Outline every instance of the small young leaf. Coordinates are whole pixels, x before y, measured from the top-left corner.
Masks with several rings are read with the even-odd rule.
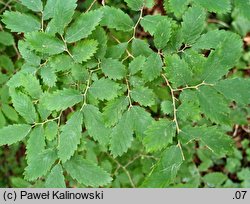
[[[147,59],[143,56],[139,56],[135,58],[130,62],[129,66],[129,70],[131,74],[135,74],[141,70],[142,70],[146,60]]]
[[[109,59],[103,59],[101,64],[101,68],[104,74],[111,79],[123,79],[121,78],[125,77],[126,73],[125,65],[121,64],[123,63],[116,59],[107,58]]]
[[[125,0],[125,1],[132,10],[137,11],[138,11],[142,8],[144,4],[144,0]]]
[[[171,24],[169,20],[165,20],[161,21],[157,24],[156,29],[154,33],[154,41],[155,45],[158,49],[162,49],[166,46],[169,41],[171,34]]]
[[[58,125],[55,121],[51,121],[47,123],[46,122],[45,131],[44,129],[44,134],[47,140],[50,141],[54,140],[56,137],[58,133]]]

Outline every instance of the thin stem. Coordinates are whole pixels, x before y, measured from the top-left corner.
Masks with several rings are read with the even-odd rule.
[[[214,84],[210,84],[203,81],[203,82],[197,85],[193,86],[187,86],[183,88],[174,89],[173,91],[175,92],[178,91],[182,91],[188,89],[194,89],[198,90],[200,86],[206,85],[207,86],[214,86]]]
[[[172,98],[173,110],[174,108],[173,113],[174,116],[173,121],[175,122],[176,126],[177,134],[179,134],[181,130],[179,127],[178,121],[177,118],[177,114],[176,103],[175,101],[176,99],[174,95],[174,90],[170,84],[167,78],[163,73],[162,76],[164,79],[166,83],[170,90]]]
[[[89,12],[94,5],[97,1],[98,0],[94,0],[86,11],[85,13]]]
[[[129,102],[129,109],[132,108],[133,104],[132,106],[131,94],[130,96],[131,92],[131,91],[128,79],[126,78],[125,77],[127,88],[128,92],[127,90],[127,95]]]
[[[41,13],[41,31],[44,32],[44,19],[43,10]]]
[[[68,49],[67,44],[67,43],[62,35],[60,35],[62,40],[63,40],[65,47],[65,49],[64,49],[73,60],[75,61],[74,57],[73,56]]]
[[[5,6],[0,10],[0,14],[1,13],[7,8],[11,9],[11,6],[9,4],[14,0],[10,0],[6,3],[5,3],[1,1],[1,3]]]
[[[144,5],[140,10],[140,15],[134,27],[133,28],[133,36],[129,39],[128,43],[132,41],[132,40],[136,38],[136,31],[138,26],[140,22],[143,18],[143,13]]]
[[[177,145],[179,148],[180,149],[183,161],[185,161],[185,158],[182,147],[180,140],[178,140],[178,144]]]

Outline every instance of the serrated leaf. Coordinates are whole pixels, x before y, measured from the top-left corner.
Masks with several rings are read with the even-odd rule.
[[[150,50],[149,45],[146,41],[139,39],[134,39],[132,42],[132,53],[134,57],[140,56],[140,55],[148,57],[149,56],[153,53],[151,49]]]
[[[56,85],[57,77],[57,76],[54,69],[51,67],[46,65],[42,67],[40,73],[42,79],[44,84],[50,87],[52,87]]]
[[[61,129],[61,131],[59,139],[58,151],[58,155],[60,159],[63,163],[70,159],[71,155],[72,157],[77,148],[80,142],[82,129],[82,123],[83,117],[81,112],[75,112],[67,122]]]
[[[30,125],[22,124],[14,124],[16,125],[11,125],[4,127],[1,129],[0,130],[0,146],[6,145],[10,145],[20,141],[24,139],[29,133],[31,129],[31,127]]]
[[[15,12],[5,11],[3,15],[2,21],[5,25],[6,23],[6,28],[10,29],[12,32],[23,33],[21,32],[26,33],[34,31],[38,31],[40,28],[40,23],[38,19],[30,15],[25,14],[17,12]]]
[[[158,54],[154,53],[152,53],[147,59],[142,70],[142,74],[143,78],[147,81],[151,81],[155,79],[160,75],[162,68],[163,64],[161,60],[161,58]]]
[[[47,65],[45,66],[49,66],[57,72],[62,71],[70,70],[71,68],[72,67],[73,67],[75,63],[74,62],[70,56],[65,54],[62,54],[54,56],[50,58],[49,57],[49,61]]]
[[[200,36],[200,35],[204,29],[205,25],[205,22],[206,14],[203,9],[202,9],[199,7],[190,7],[186,12],[183,17],[182,30],[182,35],[185,44],[192,45]]]
[[[154,43],[157,49],[162,49],[166,46],[170,39],[171,35],[171,24],[169,20],[162,20],[157,24],[156,29],[154,33]]]
[[[130,8],[135,11],[139,11],[144,5],[144,0],[125,0],[125,1]]]
[[[40,65],[41,58],[35,54],[35,52],[30,49],[29,44],[28,42],[20,40],[18,43],[18,48],[20,53],[23,59],[24,57],[25,61],[25,62],[31,65],[37,66]]]
[[[99,143],[103,145],[107,145],[109,143],[110,129],[109,129],[106,127],[105,126],[103,117],[101,113],[98,108],[92,105],[87,105],[83,108],[84,122],[89,135],[99,142]]]
[[[118,96],[118,92],[121,88],[118,84],[113,81],[109,80],[111,79],[102,78],[99,80],[95,81],[92,85],[89,90],[92,95],[96,98],[102,100],[111,100]]]
[[[227,123],[228,121],[228,117],[229,109],[227,101],[225,101],[224,97],[220,94],[212,87],[207,86],[203,86],[199,88],[198,95],[199,100],[201,108],[201,111],[212,121],[216,123]]]
[[[159,188],[163,188],[169,186],[174,180],[180,167],[183,162],[181,151],[179,147],[175,146],[171,146],[163,152],[161,158],[153,168],[151,172],[146,178],[141,187]]]
[[[185,86],[190,84],[191,81],[192,83],[192,73],[187,63],[176,54],[173,55],[165,57],[166,66],[166,70],[165,70],[167,77],[172,84],[174,88],[176,88],[180,86]]]
[[[67,30],[65,36],[65,40],[69,43],[75,42],[84,38],[88,37],[96,27],[98,25],[102,18],[102,11],[98,10],[92,10],[92,11],[85,13],[81,14]]]
[[[41,0],[19,0],[21,1],[21,5],[22,4],[28,8],[29,9],[35,12],[42,12],[43,8],[43,5]]]
[[[134,24],[129,15],[125,13],[120,9],[112,7],[106,6],[102,8],[103,14],[103,18],[101,22],[102,27],[103,26],[107,26],[109,28],[113,28],[117,30],[124,31],[129,31],[133,29]]]
[[[147,87],[135,87],[131,92],[131,96],[134,101],[139,103],[141,105],[146,106],[150,106],[155,104],[155,95],[152,89],[150,89]]]
[[[110,145],[110,150],[113,156],[113,157],[122,156],[128,150],[132,143],[133,139],[133,124],[131,118],[131,110],[126,111],[121,118],[116,126],[112,129]]]
[[[23,87],[24,87],[24,90],[33,98],[38,99],[42,94],[43,93],[42,90],[39,80],[32,74],[25,73],[19,72],[17,74],[13,75],[13,77],[8,81],[7,85],[12,88]]]
[[[10,94],[11,96],[13,105],[16,111],[25,119],[27,123],[33,124],[38,118],[35,108],[30,98],[31,97],[29,97],[23,93],[19,92],[16,92],[14,89]]]
[[[33,161],[37,159],[38,154],[42,152],[45,148],[45,139],[44,130],[42,125],[38,125],[33,129],[32,130],[29,136],[29,138],[27,142],[26,149],[26,159],[28,164],[32,163]]]
[[[175,135],[176,130],[175,123],[172,121],[161,119],[163,120],[155,121],[148,127],[148,128],[145,132],[146,136],[143,139],[143,143],[146,148],[147,151],[150,152],[158,151],[166,147],[173,142],[173,139]]]
[[[117,59],[121,58],[122,54],[123,55],[127,48],[128,44],[127,42],[123,43],[120,43],[116,45],[114,45],[110,47],[108,47],[106,55],[106,58],[110,58]]]
[[[191,127],[187,126],[183,128],[181,132],[178,136],[179,138],[182,142],[184,144],[191,142],[193,140],[197,140],[201,142],[201,144],[206,146],[214,153],[218,155],[223,155],[231,153],[233,150],[233,140],[219,129],[215,126],[208,127],[202,126],[204,127]]]
[[[236,0],[238,1],[234,1],[235,7],[235,8],[239,10],[239,15],[241,15],[245,18],[249,20],[250,20],[250,12],[249,14],[250,6],[250,1],[248,0]],[[229,0],[228,2],[230,3]]]
[[[144,31],[148,32],[152,35],[154,35],[155,32],[157,28],[157,24],[160,22],[164,21],[168,21],[168,18],[166,16],[158,15],[147,15],[144,17],[143,18],[140,23],[141,25],[144,29]]]
[[[189,0],[164,0],[164,7],[166,11],[170,11],[169,10],[174,13],[175,16],[180,17],[186,9],[188,4],[191,1]]]
[[[43,101],[41,101],[45,106],[48,110],[54,110],[58,111],[68,109],[66,108],[71,107],[80,102],[83,100],[82,97],[81,93],[76,90],[72,89],[64,89],[62,90],[58,90],[50,94],[49,93],[47,94],[41,99]]]
[[[249,79],[245,79],[236,78],[232,79],[228,79],[219,81],[219,82],[213,87],[227,98],[240,104],[246,105],[250,104],[250,81]]]
[[[87,186],[91,186],[96,187],[105,185],[111,182],[112,179],[108,173],[101,168],[95,164],[85,159],[84,159],[80,156],[75,156],[70,160],[68,161],[63,165],[66,170],[72,178],[77,180],[80,183]]]
[[[135,58],[130,62],[129,66],[129,70],[131,74],[135,74],[141,70],[143,69],[144,64],[146,60],[146,57],[142,56],[139,56]]]
[[[55,0],[53,6],[53,16],[52,20],[48,23],[46,30],[46,32],[53,34],[58,33],[62,35],[64,32],[65,27],[71,22],[74,12],[74,11],[77,6],[76,2],[78,1],[76,0],[66,0],[68,1],[62,0]]]
[[[122,96],[120,97],[115,99],[107,102],[107,103],[103,110],[103,117],[106,125],[110,127],[111,126],[115,125],[121,117],[123,113],[127,108],[129,104],[128,98],[124,96]]]
[[[47,1],[44,8],[43,15],[43,19],[46,20],[47,20],[53,17],[55,8],[54,6],[55,2],[55,0],[47,0]]]
[[[33,32],[27,35],[26,34],[27,43],[28,41],[32,49],[42,53],[52,55],[59,54],[65,51],[65,49],[66,49],[64,44],[63,41],[62,41],[55,37],[46,33],[40,32]]]
[[[201,0],[195,0],[193,1],[200,5],[206,9],[211,12],[222,13],[226,13],[230,11],[231,7],[231,1],[229,0],[222,0],[218,1],[214,0],[205,0],[207,1]]]
[[[90,37],[90,38],[98,41],[98,49],[96,53],[95,54],[96,58],[100,59],[104,58],[105,54],[106,54],[107,44],[107,36],[105,30],[101,27],[100,26],[95,29]]]
[[[224,174],[221,172],[213,172],[206,174],[203,178],[203,179],[207,186],[211,188],[212,187],[219,187],[217,188],[221,187],[222,184],[226,181],[228,177]]]
[[[55,121],[51,121],[47,123],[46,122],[44,133],[45,136],[48,141],[51,141],[55,139],[58,133],[58,125]]]
[[[37,155],[36,159],[32,160],[25,169],[24,176],[25,174],[25,179],[29,181],[33,181],[40,177],[44,176],[50,169],[55,162],[57,158],[57,155],[55,150],[51,149],[47,149]]]
[[[170,101],[163,101],[161,104],[161,109],[164,114],[171,114],[173,111],[173,103]]]
[[[126,74],[126,68],[124,64],[123,66],[123,63],[116,59],[113,59],[109,58],[107,59],[103,59],[101,63],[101,68],[104,74],[111,79],[122,79]]]
[[[14,40],[13,36],[9,33],[4,31],[1,31],[0,34],[0,44],[2,44],[8,46],[12,45],[14,44]]]
[[[1,104],[1,107],[2,111],[7,118],[13,121],[17,122],[19,117],[18,116],[18,115],[14,108],[9,105],[5,104]]]
[[[73,47],[72,51],[72,55],[76,62],[80,63],[85,62],[93,57],[96,52],[98,44],[99,43],[95,40],[91,40],[85,39],[87,40],[84,40],[77,42],[77,44]]]
[[[134,106],[129,110],[131,111],[130,116],[131,114],[131,119],[133,122],[133,128],[137,137],[140,138],[144,137],[145,135],[145,131],[148,127],[153,121],[153,119],[150,114],[150,113],[145,110],[144,108],[138,106]]]
[[[58,165],[55,165],[49,174],[46,180],[45,185],[46,188],[66,188],[64,175],[63,174],[63,170],[60,164],[56,164]]]
[[[0,67],[2,67],[9,72],[13,72],[14,70],[14,65],[10,57],[6,55],[1,55],[0,58]]]

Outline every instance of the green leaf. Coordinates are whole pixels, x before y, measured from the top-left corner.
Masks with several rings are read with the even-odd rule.
[[[190,7],[184,15],[183,17],[182,30],[182,36],[184,40],[184,43],[191,45],[200,37],[200,35],[204,29],[205,25],[205,22],[206,14],[203,9],[202,9],[199,7]]]
[[[201,0],[195,0],[193,1],[200,5],[206,9],[211,12],[222,13],[226,13],[230,11],[231,7],[231,1],[229,0],[222,0],[218,1],[214,0],[205,0],[207,1]]]
[[[54,8],[55,2],[55,0],[47,0],[46,4],[44,8],[43,15],[43,19],[46,20],[47,20],[53,17],[54,15],[55,6]]]
[[[12,45],[14,44],[14,40],[13,36],[9,33],[4,31],[1,31],[0,34],[0,44],[2,44],[8,46]]]
[[[144,16],[142,20],[140,22],[141,26],[143,27],[144,31],[148,32],[152,35],[154,35],[156,30],[157,30],[157,27],[159,23],[169,21],[169,18],[165,16],[159,15],[148,15]],[[159,28],[158,29],[159,31]]]
[[[121,156],[128,150],[132,143],[133,139],[133,124],[131,118],[131,110],[126,111],[121,118],[116,126],[112,129],[110,145],[110,150],[112,154],[114,157]]]
[[[3,15],[2,21],[5,25],[6,23],[6,28],[10,29],[12,32],[23,33],[21,32],[26,33],[34,31],[38,31],[40,28],[40,23],[38,19],[30,15],[24,14],[17,12],[15,12],[5,11]]]
[[[218,155],[222,155],[229,154],[233,151],[233,147],[234,143],[233,140],[220,129],[219,130],[217,126],[205,127],[206,126],[198,127],[193,127],[187,126],[183,128],[182,129],[182,130],[178,136],[178,137],[184,145],[194,140],[198,140],[201,144],[205,146],[214,153]]]
[[[31,97],[37,99],[38,97],[39,99],[43,92],[42,93],[42,89],[39,80],[32,74],[25,73],[19,72],[13,76],[8,82],[7,85],[12,88],[23,87],[24,87],[24,89]]]
[[[113,81],[109,80],[111,79],[102,78],[99,80],[95,81],[92,85],[89,90],[92,95],[96,98],[102,100],[111,100],[118,96],[118,92],[121,88],[118,84]]]
[[[170,101],[163,101],[161,104],[161,109],[164,114],[171,114],[173,111],[173,103]]]
[[[25,119],[27,123],[33,124],[38,118],[35,108],[30,98],[31,97],[29,97],[23,93],[19,92],[16,92],[14,89],[10,94],[12,99],[13,105],[16,111]]]
[[[170,39],[171,35],[171,24],[169,20],[165,20],[161,21],[157,24],[156,29],[154,33],[154,41],[156,48],[161,49],[162,49],[166,46]]]
[[[93,32],[91,36],[89,37],[91,38],[98,41],[98,49],[95,55],[97,59],[101,59],[104,58],[105,54],[106,54],[107,44],[107,38],[106,31],[101,27],[97,27]]]
[[[204,71],[202,74],[202,78],[205,82],[212,83],[216,81],[226,74],[230,68],[232,68],[238,61],[241,56],[242,50],[242,42],[241,37],[234,33],[227,32],[223,39],[218,43],[217,48],[216,50],[211,52],[205,64],[204,65]],[[228,50],[232,50],[229,53]]]
[[[161,158],[153,168],[153,169],[150,173],[146,178],[141,187],[158,188],[163,188],[169,186],[169,184],[173,183],[180,167],[183,162],[181,151],[177,146],[171,146],[163,152]]]
[[[36,159],[32,160],[25,169],[24,176],[25,174],[25,179],[29,181],[33,181],[40,177],[44,176],[50,169],[55,162],[57,158],[57,155],[55,150],[51,149],[47,149],[37,155]]]
[[[75,156],[70,160],[68,161],[63,165],[66,170],[72,178],[77,180],[80,183],[86,186],[98,187],[101,186],[105,185],[111,182],[112,179],[108,173],[101,168],[95,164],[85,159],[84,159],[80,156]]]
[[[236,78],[232,79],[228,79],[219,81],[214,87],[218,91],[222,94],[228,99],[236,102],[240,104],[246,105],[250,104],[250,81],[249,79],[245,79]]]
[[[130,116],[131,114],[131,121],[133,121],[133,128],[137,137],[141,138],[145,136],[145,132],[149,125],[151,125],[153,121],[153,119],[150,114],[150,113],[145,110],[144,108],[138,106],[134,106],[129,110],[131,111]]]
[[[75,112],[67,122],[61,129],[60,138],[59,136],[58,155],[59,157],[63,163],[70,159],[71,155],[72,157],[75,151],[76,151],[77,147],[80,143],[82,128],[82,123],[83,117],[81,112]]]
[[[45,136],[48,141],[51,141],[55,139],[58,133],[58,125],[55,121],[51,121],[47,123],[46,122],[44,133]]]
[[[49,62],[48,62],[47,66],[49,66],[53,69],[57,71],[55,72],[70,70],[75,64],[71,57],[69,55],[63,54],[59,54],[61,55],[52,56],[54,57],[49,58]]]
[[[110,47],[108,47],[106,55],[106,58],[110,58],[117,59],[121,58],[122,54],[123,55],[127,48],[128,44],[127,42],[123,43],[120,43],[116,45],[114,45]]]
[[[147,59],[143,56],[139,56],[135,58],[130,62],[129,66],[129,70],[131,74],[135,74],[141,70],[142,70],[146,60]]]
[[[173,121],[165,120],[161,119],[163,120],[155,121],[148,127],[148,128],[145,133],[146,135],[143,139],[143,143],[146,148],[147,151],[150,152],[158,151],[166,147],[173,142],[173,139],[175,135],[176,129],[175,124]]]
[[[141,56],[139,55],[145,56],[147,57],[153,53],[151,49],[150,50],[149,45],[146,41],[139,39],[134,39],[132,42],[132,53],[134,57]]]
[[[14,70],[14,65],[10,57],[6,55],[1,55],[0,58],[0,67],[2,67],[9,72],[15,71]]]
[[[21,0],[21,4],[22,4],[28,8],[29,9],[35,12],[42,12],[43,9],[43,5],[41,0]]]
[[[10,145],[20,141],[24,139],[27,136],[31,129],[31,126],[24,124],[18,124],[14,125],[11,125],[4,127],[1,129],[0,130],[0,146],[6,145]]]
[[[27,41],[30,45],[32,49],[45,54],[53,55],[58,54],[64,52],[66,48],[65,47],[64,43],[62,41],[55,37],[46,33],[40,32],[33,32],[27,35],[26,34]]]
[[[125,1],[130,8],[135,11],[139,11],[144,5],[144,0],[125,0]]]
[[[28,42],[21,40],[18,43],[18,48],[21,55],[24,59],[26,63],[31,65],[38,66],[40,65],[41,58],[35,54],[35,52],[30,49],[29,44]]]
[[[105,126],[103,117],[101,113],[98,108],[92,105],[86,105],[83,109],[84,118],[84,122],[89,135],[94,138],[94,140],[98,141],[101,145],[107,145],[109,142],[110,130],[106,127]]]
[[[0,111],[0,128],[4,127],[6,124],[6,120],[1,110]]]
[[[147,81],[151,81],[155,79],[160,75],[162,68],[163,64],[161,60],[161,58],[158,54],[154,53],[152,53],[147,59],[142,70],[142,74],[143,78]]]
[[[235,7],[238,11],[239,9],[239,15],[241,15],[245,18],[249,20],[250,20],[250,12],[249,14],[250,6],[250,1],[248,0],[236,0],[238,1],[234,1]],[[230,3],[229,0],[228,2]]]
[[[219,123],[227,123],[228,121],[228,114],[230,110],[229,109],[227,101],[225,100],[223,96],[216,91],[213,87],[205,86],[199,87],[198,96],[201,108],[201,110],[212,122]]]
[[[107,58],[109,59],[103,59],[101,63],[101,68],[104,74],[111,79],[122,79],[126,74],[126,69],[125,65],[121,64],[123,63],[116,59]]]
[[[166,58],[165,59],[166,65],[167,65],[165,70],[167,77],[172,84],[173,87],[176,88],[180,86],[185,86],[190,84],[191,81],[192,83],[192,73],[187,63],[176,54],[173,55],[164,57]]]
[[[26,149],[26,159],[28,164],[32,163],[33,161],[37,159],[38,154],[42,152],[45,148],[45,139],[44,130],[42,125],[38,125],[33,129],[32,130],[29,136],[29,138],[27,142]]]
[[[227,176],[224,174],[220,172],[212,172],[207,174],[203,177],[203,179],[204,181],[208,187],[218,187],[216,188],[222,187],[221,185],[227,180]]]
[[[69,107],[71,107],[80,102],[83,100],[82,95],[77,90],[71,89],[65,89],[61,90],[58,90],[50,94],[49,93],[44,95],[45,96],[41,99],[41,103],[43,103],[46,107],[47,109],[52,111],[53,110],[59,111],[67,109]]]
[[[5,104],[2,104],[1,107],[2,111],[7,118],[13,121],[17,122],[19,117],[18,116],[18,115],[14,108],[9,105]]]
[[[135,87],[131,92],[131,96],[134,101],[139,103],[140,105],[147,106],[151,106],[155,104],[155,98],[156,98],[154,93],[153,90],[150,89],[146,87]]]
[[[190,0],[165,0],[164,3],[164,7],[167,12],[170,10],[170,11],[174,13],[175,16],[180,17],[184,12],[187,8],[188,3],[189,5]]]
[[[102,8],[103,14],[103,18],[101,22],[102,27],[103,26],[107,26],[109,28],[113,28],[117,30],[124,31],[129,31],[133,29],[134,24],[132,20],[129,16],[129,15],[125,13],[120,9],[112,7],[106,6]]]
[[[73,47],[72,51],[72,55],[76,62],[80,63],[85,62],[93,57],[97,50],[98,42],[95,40],[90,40],[86,39],[86,40],[79,41],[76,45],[76,46]]]
[[[49,66],[46,66],[46,65],[42,67],[40,73],[42,79],[44,84],[50,87],[52,87],[56,85],[57,77],[57,76],[54,69]]]
[[[76,2],[78,1],[76,0],[66,0],[68,1],[62,0],[55,0],[53,6],[53,16],[52,20],[48,23],[46,30],[46,32],[53,34],[58,33],[62,35],[64,32],[65,27],[71,22],[74,12],[74,11],[77,6]]]
[[[124,96],[122,96],[120,97],[107,102],[106,105],[103,110],[103,117],[106,125],[110,127],[111,126],[115,125],[122,116],[123,112],[128,108],[129,102],[128,98]]]
[[[64,175],[63,174],[63,170],[60,164],[56,164],[58,165],[55,165],[49,174],[46,180],[45,185],[46,188],[66,188]]]
[[[102,11],[98,10],[92,10],[92,11],[85,13],[81,14],[67,30],[66,32],[65,39],[68,43],[76,42],[76,41],[80,40],[89,36],[99,23],[101,21],[102,17]]]

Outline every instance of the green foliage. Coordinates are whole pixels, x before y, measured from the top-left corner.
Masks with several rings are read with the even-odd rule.
[[[243,47],[243,36],[250,31],[247,26],[249,19],[249,1],[211,0],[165,0],[162,15],[155,9],[153,0],[143,0],[107,1],[104,6],[98,1],[52,0],[22,1],[12,3],[12,11],[5,11],[1,17],[0,38],[0,156],[7,155],[5,145],[10,147],[10,156],[0,170],[0,186],[65,188],[70,187],[152,187],[156,188],[175,187],[249,187],[249,169],[243,167],[250,159],[249,143],[245,135],[239,136],[237,130],[249,130],[248,124],[250,97],[249,64],[249,46],[246,39]],[[211,172],[212,166],[224,164],[223,172]],[[10,179],[5,177],[9,168],[13,168]],[[235,147],[234,138],[243,151],[244,155]],[[15,156],[24,155],[18,165]],[[238,184],[231,180],[232,174],[237,176]],[[11,164],[23,168],[16,170]]]

